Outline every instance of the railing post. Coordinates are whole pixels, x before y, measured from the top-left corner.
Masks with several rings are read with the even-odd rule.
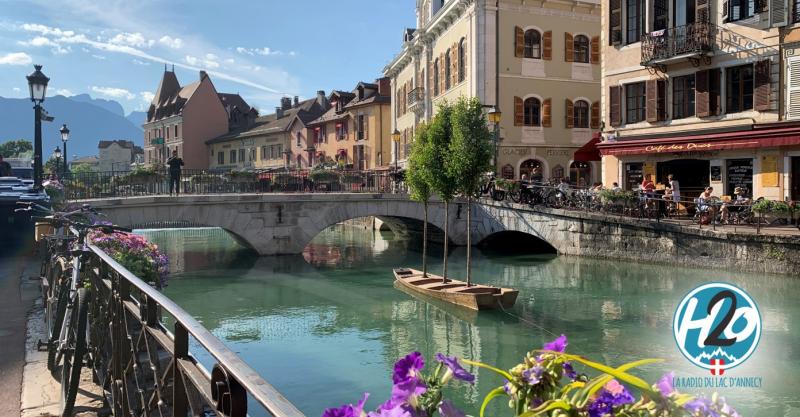
[[[184,359],[188,357],[188,333],[186,329],[181,323],[176,320],[174,327],[174,355],[172,363],[173,387],[173,402],[172,400],[173,411],[172,415],[176,417],[179,416],[183,417],[187,415],[188,407],[188,402],[182,373],[180,370],[179,359]]]

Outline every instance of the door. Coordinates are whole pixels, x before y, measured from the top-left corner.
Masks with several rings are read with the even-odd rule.
[[[791,192],[791,200],[797,201],[800,200],[800,156],[796,156],[791,158],[791,170],[790,174]]]
[[[658,163],[657,165],[655,182],[665,184],[667,180],[667,176],[672,174],[679,183],[681,195],[688,197],[697,197],[709,185],[710,171],[710,161],[697,159],[677,159]]]

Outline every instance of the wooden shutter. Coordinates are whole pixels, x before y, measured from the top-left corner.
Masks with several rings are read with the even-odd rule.
[[[446,62],[445,57],[446,53],[440,53],[439,66],[439,93],[442,94],[446,91],[446,84],[445,80],[446,72],[445,68],[446,66]]]
[[[609,0],[609,45],[620,45],[622,42],[622,0]]]
[[[573,35],[565,31],[565,62],[574,62],[574,42]]]
[[[722,3],[722,22],[724,23],[728,21],[729,19],[729,2],[728,0],[724,0]]]
[[[695,73],[695,96],[696,113],[697,117],[707,117],[711,114],[710,110],[709,77],[709,70],[702,70]]]
[[[590,49],[591,47],[590,56],[591,57],[590,62],[593,64],[600,64],[600,36],[595,36],[591,38],[591,39]]]
[[[469,60],[469,42],[467,38],[464,38],[463,46],[464,56],[464,80],[467,80],[467,76],[469,68],[469,64],[468,66]]]
[[[695,21],[698,22],[710,23],[710,17],[709,0],[696,0],[695,7]]]
[[[651,79],[646,81],[646,121],[651,122],[655,122],[658,120],[657,113],[657,80]]]
[[[788,59],[787,81],[787,100],[786,111],[787,119],[800,119],[800,59]]]
[[[591,104],[590,129],[599,129],[600,125],[600,102],[596,101]]]
[[[566,128],[573,128],[574,126],[574,108],[572,100],[568,99],[565,99],[566,118]]]
[[[754,66],[754,108],[758,111],[770,111],[771,76],[770,71],[771,71],[770,60],[763,60],[755,63]]]
[[[458,58],[459,56],[458,52],[459,48],[457,42],[452,45],[451,51],[451,86],[455,86],[458,82],[458,66],[459,60]]]
[[[369,133],[368,135],[369,129],[369,117],[366,113],[362,116],[363,118],[363,138],[364,140],[368,139]]]
[[[721,68],[709,69],[709,84],[708,82],[709,90],[709,111],[711,115],[717,115],[721,114],[722,105],[721,104]]]
[[[657,121],[665,121],[667,118],[667,80],[657,80]]]
[[[516,25],[515,30],[515,57],[524,57],[524,33],[523,29]]]
[[[545,60],[552,60],[552,31],[546,31],[543,35],[543,46],[544,44],[542,58]]]
[[[788,0],[770,0],[770,22],[771,26],[776,27],[781,27],[787,25],[788,21]]]
[[[428,62],[428,85],[427,90],[430,94],[430,98],[434,98],[433,93],[435,88],[434,85],[434,67],[433,60],[432,60]]]
[[[522,126],[524,123],[524,114],[523,99],[515,96],[514,99],[514,126]]]
[[[609,117],[611,126],[614,127],[620,126],[622,124],[621,117],[621,94],[622,86],[609,86],[609,100],[610,104],[609,109]]]
[[[542,123],[541,123],[543,127],[552,127],[552,109],[551,100],[552,99],[548,98],[543,101],[542,106]]]

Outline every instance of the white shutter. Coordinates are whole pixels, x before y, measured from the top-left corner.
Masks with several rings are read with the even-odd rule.
[[[792,59],[788,61],[787,98],[787,119],[800,119],[800,59]]]
[[[770,22],[771,26],[776,27],[780,27],[788,25],[788,0],[770,0],[769,10],[770,16]]]

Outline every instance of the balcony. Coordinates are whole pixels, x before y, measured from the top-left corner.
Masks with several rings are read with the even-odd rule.
[[[711,55],[715,48],[716,27],[712,24],[703,22],[691,24],[648,33],[642,37],[641,58],[641,65],[648,67],[663,67],[670,63],[678,62],[686,59],[697,60],[702,57]]]
[[[409,111],[412,111],[418,115],[420,115],[425,111],[425,106],[424,89],[421,87],[417,87],[408,92],[407,97],[407,107]]]

